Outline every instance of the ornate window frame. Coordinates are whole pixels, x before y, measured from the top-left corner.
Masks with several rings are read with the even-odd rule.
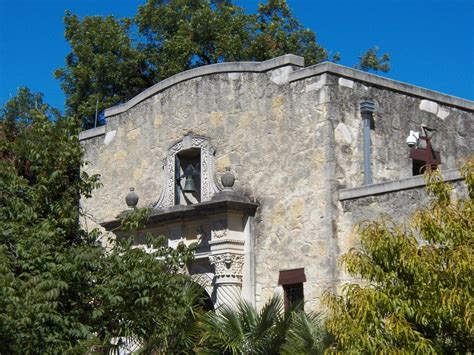
[[[175,158],[177,154],[187,149],[196,148],[200,148],[201,172],[201,202],[209,201],[218,192],[222,190],[218,185],[215,178],[215,165],[214,158],[216,150],[210,144],[209,138],[201,136],[193,136],[190,132],[180,140],[174,143],[168,150],[167,156],[163,161],[163,167],[165,170],[165,183],[158,201],[153,206],[154,211],[175,206],[175,189],[176,183],[175,166]]]

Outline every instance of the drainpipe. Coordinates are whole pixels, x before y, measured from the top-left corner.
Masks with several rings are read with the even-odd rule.
[[[371,122],[373,118],[373,112],[375,111],[375,107],[374,102],[370,101],[364,101],[360,103],[360,110],[363,121],[363,138],[364,160],[364,178],[363,185],[367,185],[372,184],[371,157],[371,137],[370,139]]]

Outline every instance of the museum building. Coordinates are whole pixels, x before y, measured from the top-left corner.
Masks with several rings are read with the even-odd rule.
[[[81,200],[87,218],[82,223],[88,229],[99,226],[120,238],[118,215],[137,206],[151,208],[151,215],[140,235],[147,232],[166,236],[169,245],[198,243],[195,259],[186,270],[205,290],[214,306],[235,304],[242,298],[259,307],[274,294],[283,294],[286,305],[302,300],[306,310],[318,309],[321,295],[328,290],[335,290],[348,280],[337,258],[358,244],[354,228],[358,222],[386,214],[399,223],[430,199],[424,191],[423,169],[427,166],[442,170],[445,179],[453,184],[455,193],[461,196],[467,191],[457,170],[460,159],[474,153],[474,102],[443,94],[328,62],[304,68],[304,59],[294,55],[286,55],[263,62],[220,63],[188,70],[161,81],[124,104],[106,109],[106,125],[81,132],[80,138],[88,165],[83,168],[90,174],[100,174],[103,186],[94,192],[92,198]],[[139,245],[144,242],[138,237],[135,244]]]

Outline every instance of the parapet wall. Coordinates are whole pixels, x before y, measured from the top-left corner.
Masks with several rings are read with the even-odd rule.
[[[410,218],[418,209],[426,207],[432,198],[426,190],[424,176],[418,176],[367,186],[343,190],[339,191],[339,201],[338,205],[339,215],[337,222],[338,246],[341,254],[348,252],[352,248],[358,246],[359,241],[354,227],[362,222],[371,221],[382,217],[389,223],[393,223],[401,227],[408,224]],[[444,181],[452,185],[452,199],[465,199],[468,195],[467,186],[457,170],[448,170],[443,173]],[[351,279],[341,271],[340,278],[340,285]]]

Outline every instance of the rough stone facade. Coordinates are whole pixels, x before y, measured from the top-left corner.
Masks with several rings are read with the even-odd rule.
[[[124,200],[132,186],[140,197],[138,207],[152,206],[160,216],[150,229],[168,235],[170,242],[200,240],[196,229],[209,229],[209,248],[202,255],[202,265],[206,287],[210,290],[219,283],[215,266],[209,260],[222,260],[228,249],[243,261],[243,281],[237,290],[250,302],[260,305],[275,293],[283,291],[278,284],[279,270],[305,268],[304,296],[306,309],[317,309],[322,291],[335,288],[345,279],[337,264],[338,256],[356,243],[352,230],[354,223],[385,211],[400,219],[425,202],[420,177],[412,178],[412,164],[405,140],[410,130],[419,130],[421,123],[437,129],[433,139],[433,147],[442,153],[442,170],[453,170],[460,158],[472,152],[474,144],[474,103],[329,63],[304,68],[302,58],[288,55],[260,63],[225,63],[194,69],[165,80],[125,104],[106,110],[107,126],[83,132],[80,137],[86,153],[87,172],[100,174],[103,187],[95,192],[92,198],[83,201],[84,209],[92,218],[86,222],[87,227],[113,220],[126,206]],[[256,211],[229,203],[221,211],[203,201],[197,204],[214,210],[203,218],[198,205],[194,214],[174,209],[173,219],[184,213],[179,222],[169,220],[173,207],[163,205],[160,201],[169,181],[175,181],[170,169],[174,159],[169,147],[185,145],[186,137],[204,137],[210,144],[209,162],[202,161],[210,170],[210,181],[204,183],[211,198],[224,188],[218,180],[228,166],[236,178],[234,192],[246,197],[245,204],[258,206]],[[355,196],[351,191],[360,187],[363,179],[362,122],[359,105],[364,99],[375,102],[374,128],[371,132],[373,185]],[[230,225],[226,243],[217,246],[218,236],[211,233],[215,220],[224,220]],[[403,181],[401,188],[383,188],[385,182]],[[459,176],[450,174],[459,186]]]

